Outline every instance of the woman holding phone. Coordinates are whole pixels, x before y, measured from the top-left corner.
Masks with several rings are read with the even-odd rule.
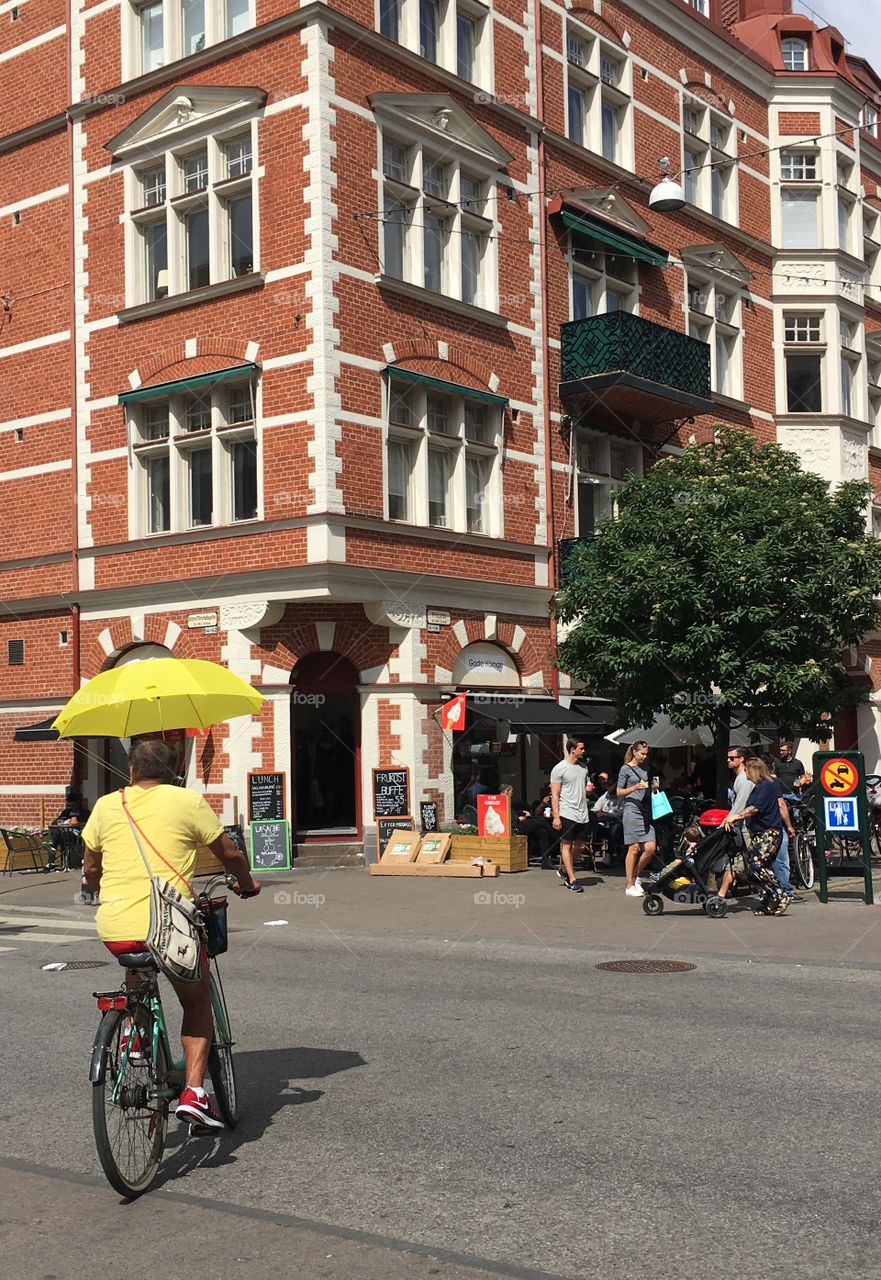
[[[625,864],[626,884],[625,892],[627,896],[643,897],[644,893],[639,878],[639,873],[649,865],[655,853],[655,832],[647,817],[646,808],[650,791],[650,784],[646,766],[648,746],[644,740],[629,745],[617,782],[617,797],[624,799],[623,814],[623,837],[626,848]]]

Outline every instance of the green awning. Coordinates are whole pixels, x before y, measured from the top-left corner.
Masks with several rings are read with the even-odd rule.
[[[501,396],[485,391],[443,380],[410,370],[389,366],[387,371],[391,378],[408,382],[422,384],[430,388],[449,394],[503,406],[509,403],[508,397]]]
[[[238,366],[191,377],[135,389],[119,395],[118,403],[124,405],[167,396],[184,392],[195,391],[208,388],[219,382],[254,377],[258,371],[258,366],[252,363],[247,363]]]
[[[603,243],[621,253],[660,268],[667,268],[669,259],[667,251],[621,229],[612,227],[598,218],[563,207],[559,212],[566,228]]]

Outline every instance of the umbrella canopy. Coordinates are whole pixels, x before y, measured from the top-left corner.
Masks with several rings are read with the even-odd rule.
[[[124,737],[176,728],[207,728],[216,723],[238,716],[258,712],[264,700],[263,696],[238,676],[218,664],[201,660],[158,658],[125,664],[100,673],[81,687],[52,722],[61,737]]]
[[[620,745],[627,745],[644,740],[650,748],[658,749],[701,745],[712,746],[713,738],[712,732],[704,725],[694,729],[682,728],[673,724],[667,715],[659,714],[649,728],[636,728],[618,731],[607,736],[608,740]]]

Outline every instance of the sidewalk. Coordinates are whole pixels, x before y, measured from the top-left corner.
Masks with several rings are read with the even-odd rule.
[[[666,902],[663,916],[645,917],[639,900],[624,897],[622,875],[618,867],[608,874],[578,873],[585,890],[581,895],[566,893],[554,872],[536,870],[485,880],[371,878],[365,870],[311,870],[267,874],[260,898],[230,909],[231,932],[261,930],[269,920],[282,920],[301,936],[330,931],[354,936],[383,934],[405,938],[424,937],[476,946],[482,939],[544,946],[551,949],[584,948],[619,958],[623,955],[688,958],[710,956],[793,964],[881,968],[881,906],[868,907],[861,901],[862,879],[837,875],[830,877],[830,904],[822,905],[813,891],[780,919],[752,916],[753,898],[742,897],[725,920],[710,920],[701,909]],[[79,872],[45,875],[22,872],[0,878],[0,916],[6,908],[65,909],[89,919],[94,909],[77,905]]]

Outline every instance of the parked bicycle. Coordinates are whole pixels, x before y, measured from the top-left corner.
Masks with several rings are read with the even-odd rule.
[[[176,1100],[184,1083],[184,1061],[172,1055],[156,967],[148,951],[119,955],[119,964],[142,978],[138,989],[93,993],[102,1014],[94,1041],[90,1071],[93,1125],[98,1156],[107,1179],[116,1191],[129,1199],[142,1195],[154,1183],[164,1151],[171,1103]],[[218,1110],[228,1128],[235,1127],[238,1113],[238,1095],[228,1012],[216,958],[227,950],[226,899],[212,896],[221,883],[238,894],[236,880],[227,875],[213,877],[195,898],[202,920],[201,928],[209,959],[209,979],[214,1029],[208,1064]]]
[[[811,801],[803,797],[786,797],[796,835],[790,838],[789,853],[790,873],[795,873],[802,887],[811,889],[815,881],[817,848],[815,817]]]

